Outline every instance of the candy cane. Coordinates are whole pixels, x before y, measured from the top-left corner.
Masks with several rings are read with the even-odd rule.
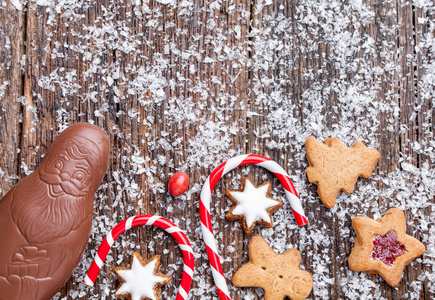
[[[193,277],[194,263],[194,257],[190,242],[186,235],[182,231],[180,228],[170,221],[162,217],[149,214],[147,215],[138,215],[124,220],[115,226],[106,236],[99,248],[93,262],[88,271],[83,282],[89,286],[93,286],[98,275],[104,263],[104,261],[111,247],[118,236],[129,229],[135,227],[143,225],[155,226],[165,230],[167,232],[177,241],[182,251],[184,263],[183,274],[181,280],[180,287],[177,295],[176,300],[186,299],[190,289]]]
[[[230,300],[229,294],[218,253],[211,222],[210,209],[211,194],[216,184],[222,176],[239,166],[248,165],[255,165],[263,167],[273,173],[278,179],[284,187],[287,198],[290,203],[296,221],[299,226],[306,225],[307,220],[304,214],[300,200],[292,182],[284,169],[275,162],[268,158],[257,155],[250,154],[248,155],[243,155],[232,158],[218,166],[209,176],[203,186],[200,197],[200,215],[202,231],[207,253],[212,270],[212,273],[218,293],[220,299]]]

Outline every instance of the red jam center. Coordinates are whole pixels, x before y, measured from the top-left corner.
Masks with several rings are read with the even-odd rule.
[[[374,248],[371,254],[371,259],[375,260],[379,260],[383,262],[386,266],[392,266],[396,258],[401,255],[405,253],[405,246],[397,241],[397,235],[395,231],[389,231],[383,236],[378,236],[373,240]]]

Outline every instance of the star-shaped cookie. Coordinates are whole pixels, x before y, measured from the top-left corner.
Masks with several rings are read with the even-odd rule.
[[[306,299],[311,292],[313,285],[312,277],[307,271],[299,269],[301,258],[300,252],[295,249],[290,249],[278,256],[262,237],[258,235],[254,235],[249,242],[249,262],[241,267],[235,274],[232,279],[233,284],[238,287],[260,287],[264,289],[265,293],[265,300],[281,300],[288,296],[292,300],[297,300]]]
[[[242,179],[240,191],[231,191],[227,190],[225,194],[233,204],[226,216],[227,219],[232,221],[240,219],[245,232],[249,234],[253,229],[257,223],[267,227],[272,227],[273,225],[271,218],[271,214],[280,208],[283,204],[283,203],[270,197],[271,190],[271,186],[270,182],[265,182],[259,186],[255,187],[247,177]]]
[[[167,276],[159,272],[160,256],[156,255],[152,258],[148,260],[143,259],[139,253],[134,252],[132,256],[130,268],[124,267],[119,267],[115,268],[115,273],[117,274],[121,284],[115,292],[115,297],[120,298],[126,298],[132,300],[160,300],[161,290],[161,286],[166,285],[170,278]]]
[[[351,148],[347,147],[336,138],[329,138],[325,139],[325,143],[322,143],[313,137],[309,137],[306,141],[307,158],[309,166],[306,170],[309,182],[317,185],[318,189],[317,191],[321,200],[326,207],[330,208],[335,205],[336,198],[341,190],[348,194],[352,193],[358,177],[366,178],[370,177],[380,157],[380,153],[376,149],[368,148],[360,141],[355,142]]]
[[[348,259],[350,269],[354,271],[363,271],[369,274],[378,274],[382,276],[389,285],[393,287],[397,286],[401,279],[405,266],[411,263],[413,259],[421,255],[425,252],[425,246],[419,241],[413,237],[406,234],[406,221],[403,211],[397,208],[392,208],[386,212],[384,216],[376,221],[367,217],[356,217],[351,221],[356,233],[355,245]]]

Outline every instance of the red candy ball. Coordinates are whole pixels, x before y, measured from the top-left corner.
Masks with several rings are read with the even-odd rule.
[[[168,185],[169,191],[171,195],[175,196],[179,196],[186,192],[187,189],[189,184],[189,179],[188,175],[184,172],[176,172],[170,179]]]

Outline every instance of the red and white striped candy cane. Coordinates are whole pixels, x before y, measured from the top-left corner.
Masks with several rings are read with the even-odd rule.
[[[230,300],[228,289],[218,254],[216,243],[211,222],[210,210],[211,194],[216,184],[222,176],[239,166],[248,165],[254,165],[263,167],[273,173],[278,179],[284,187],[287,198],[290,203],[296,221],[299,226],[306,225],[307,220],[304,214],[300,200],[292,182],[284,169],[275,162],[268,158],[258,155],[251,154],[247,155],[241,155],[230,159],[219,166],[210,174],[203,186],[200,197],[200,215],[202,231],[207,253],[212,270],[213,276],[220,300]]]
[[[190,289],[192,281],[194,268],[194,257],[190,242],[187,237],[180,228],[170,221],[162,217],[154,215],[149,214],[145,215],[138,215],[124,220],[115,226],[106,236],[99,248],[93,262],[88,271],[83,282],[89,286],[93,286],[98,275],[104,263],[104,261],[111,247],[118,236],[131,228],[143,225],[154,226],[161,228],[170,234],[178,243],[182,251],[184,263],[183,273],[176,300],[181,300],[186,299]]]

